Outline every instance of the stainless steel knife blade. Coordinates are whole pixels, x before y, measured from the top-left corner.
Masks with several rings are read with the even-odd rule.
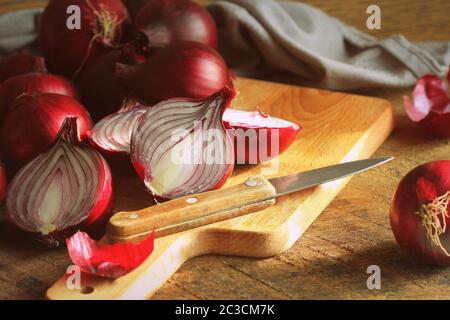
[[[344,163],[322,168],[286,176],[269,179],[269,181],[275,188],[277,193],[277,197],[299,191],[329,182],[347,177],[359,173],[363,172],[393,160],[393,157],[382,157],[384,158],[367,159]]]

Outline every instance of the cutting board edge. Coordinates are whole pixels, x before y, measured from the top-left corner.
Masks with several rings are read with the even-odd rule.
[[[304,90],[315,90],[327,94],[339,94],[343,96],[352,97],[356,97],[360,98],[369,99],[372,101],[377,101],[390,107],[393,113],[393,108],[392,103],[388,100],[384,98],[376,97],[368,95],[362,94],[352,93],[354,92],[334,91],[332,90],[313,87],[303,86],[296,86],[296,88],[300,88]],[[247,77],[239,77],[239,81],[250,81],[254,83],[264,83],[269,85],[271,84],[275,84],[280,87],[285,87],[286,89],[291,88],[296,85],[286,83],[269,81],[270,80],[265,80],[255,79]]]

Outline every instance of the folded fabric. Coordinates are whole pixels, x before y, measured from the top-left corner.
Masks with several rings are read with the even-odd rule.
[[[400,35],[379,40],[343,23],[319,10],[306,4],[295,2],[267,0],[229,0],[214,2],[207,7],[215,19],[219,29],[221,40],[220,50],[230,66],[239,75],[294,83],[325,88],[346,90],[367,87],[393,87],[408,86],[414,84],[417,78],[428,72],[444,76],[450,62],[450,42],[433,42],[412,44]],[[30,47],[37,40],[38,18],[43,9],[35,8],[0,15],[0,55]]]
[[[450,42],[412,44],[400,35],[381,40],[375,38],[343,23],[315,8],[299,2],[279,2],[271,0],[230,0],[213,2],[208,8],[219,28],[221,43],[220,50],[230,66],[237,71],[238,75],[269,79],[275,79],[331,89],[353,89],[367,87],[400,87],[414,84],[417,78],[426,73],[432,73],[444,76],[450,62]]]
[[[42,11],[42,8],[29,9],[21,10],[1,15],[0,18],[0,54],[4,55],[14,51],[20,50],[28,47],[36,41],[37,37],[37,33],[38,19]]]

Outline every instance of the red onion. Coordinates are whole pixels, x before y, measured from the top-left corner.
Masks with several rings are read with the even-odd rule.
[[[98,243],[91,239],[86,233],[78,232],[66,241],[69,255],[73,263],[79,267],[83,272],[104,277],[113,279],[118,278],[130,272],[142,264],[151,254],[154,248],[154,243],[155,233],[140,243],[136,244],[132,243],[120,243],[108,245]]]
[[[79,135],[82,140],[91,128],[92,124],[89,114],[81,104],[71,97],[50,93],[33,93],[29,94],[25,94],[15,100],[10,111],[4,120],[0,129],[0,145],[3,155],[8,161],[8,165],[21,166],[31,159],[48,149],[52,144],[57,136],[66,117],[73,116],[78,118]]]
[[[222,123],[222,116],[225,110],[230,104],[235,95],[234,89],[226,88],[204,100],[173,99],[162,102],[149,109],[133,132],[131,144],[133,165],[149,191],[159,198],[170,199],[219,188],[223,185],[232,172],[234,165],[234,155],[232,142]]]
[[[139,11],[134,22],[136,29],[146,36],[149,47],[161,47],[171,43],[183,41],[189,41],[198,42],[211,47],[216,48],[218,43],[218,33],[214,21],[206,9],[202,6],[192,1],[186,0],[149,0]]]
[[[269,116],[259,111],[253,112],[249,112],[232,109],[227,109],[224,114],[223,120],[226,127],[234,129],[234,134],[235,156],[237,164],[256,164],[270,160],[276,157],[288,149],[291,144],[295,141],[302,128],[298,125],[289,121]]]
[[[41,18],[40,29],[40,39],[42,48],[50,71],[70,77],[74,77],[86,67],[93,63],[98,57],[110,51],[119,45],[121,36],[121,29],[122,23],[128,19],[128,14],[126,9],[121,0],[50,0]],[[75,5],[79,7],[81,11],[80,17],[81,21],[80,29],[73,28],[71,30],[67,25],[71,15],[67,13],[68,8]]]
[[[108,115],[118,111],[124,98],[127,94],[127,88],[123,85],[121,80],[115,77],[115,73],[116,63],[123,63],[129,65],[135,65],[143,62],[145,58],[137,53],[132,45],[127,45],[121,50],[115,50],[99,58],[96,63],[87,68],[81,75],[79,80],[80,88],[84,102],[91,114],[94,120],[98,120]]]
[[[142,64],[135,66],[118,65],[117,76],[123,78],[125,82],[139,97],[143,99],[149,104],[154,104],[172,98],[179,97],[195,99],[204,99],[226,86],[230,84],[229,72],[225,63],[220,55],[213,49],[201,44],[190,42],[184,42],[169,46],[157,51]]]
[[[0,161],[0,204],[2,204],[5,199],[6,192],[7,188],[7,182],[6,171],[2,161]]]
[[[11,77],[32,72],[45,72],[45,67],[44,58],[36,56],[26,53],[17,53],[6,57],[0,60],[0,83]]]
[[[46,73],[38,73],[37,72],[11,77],[0,85],[0,122],[10,109],[12,104],[15,99],[24,93],[31,93],[35,92],[48,93],[54,93],[68,96],[73,98],[78,99],[77,89],[67,80],[59,76]]]
[[[50,149],[36,157],[20,170],[11,182],[7,198],[7,213],[9,220],[25,231],[37,234],[41,240],[52,246],[58,246],[66,237],[71,235],[79,228],[91,229],[104,224],[110,213],[113,197],[111,172],[105,160],[91,147],[80,142],[78,135],[77,122],[76,118],[67,118],[64,122],[54,144]]]
[[[115,174],[128,176],[133,174],[134,170],[130,160],[131,147],[130,146],[131,136],[134,128],[142,116],[149,108],[134,101],[130,103],[118,112],[103,119],[95,125],[90,133],[89,138],[90,143],[106,158],[112,169]]]
[[[130,101],[120,111],[105,118],[98,122],[93,128],[90,135],[91,144],[103,153],[108,154],[119,154],[130,155],[131,150],[130,143],[133,130],[149,107],[141,105],[135,101]]]
[[[391,206],[390,221],[395,237],[402,248],[423,260],[439,265],[450,265],[450,232],[447,227],[450,223],[450,205],[450,160],[442,160],[424,164],[414,169],[403,178],[397,189]]]
[[[418,123],[425,131],[437,136],[446,138],[450,137],[450,92],[446,85],[445,80],[433,75],[424,75],[418,82],[413,92],[414,103],[411,103],[409,97],[404,96],[404,102],[407,114],[413,121]],[[450,79],[450,69],[447,77]]]

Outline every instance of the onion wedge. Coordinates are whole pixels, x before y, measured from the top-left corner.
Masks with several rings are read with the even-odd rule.
[[[226,127],[233,129],[234,135],[233,135],[236,163],[239,164],[259,164],[270,160],[278,156],[288,149],[291,144],[295,141],[302,128],[298,125],[289,121],[270,116],[259,111],[250,112],[233,109],[226,109],[223,117],[223,121]]]

